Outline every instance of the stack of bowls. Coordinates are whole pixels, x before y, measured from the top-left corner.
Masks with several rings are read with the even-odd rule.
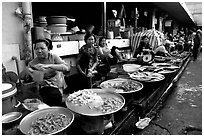
[[[51,33],[63,33],[67,32],[67,24],[66,26],[67,22],[67,17],[65,16],[50,16],[46,18],[48,25],[48,30],[51,30]]]

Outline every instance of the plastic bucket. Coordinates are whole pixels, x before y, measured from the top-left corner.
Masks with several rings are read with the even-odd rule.
[[[114,39],[114,32],[112,31],[107,31],[107,38],[110,39]]]

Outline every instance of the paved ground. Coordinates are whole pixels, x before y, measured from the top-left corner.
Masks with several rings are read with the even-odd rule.
[[[163,107],[158,113],[157,117],[153,119],[147,127],[138,133],[136,134],[141,135],[202,135],[202,56],[200,53],[200,55],[196,61],[190,61],[190,62],[185,70],[182,75],[180,79],[177,83],[176,87],[168,98],[164,106]]]

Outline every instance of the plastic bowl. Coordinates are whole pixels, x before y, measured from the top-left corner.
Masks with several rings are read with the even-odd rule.
[[[123,70],[129,73],[131,73],[137,71],[140,66],[141,68],[141,65],[135,64],[124,64],[123,66]]]
[[[2,128],[4,129],[8,129],[13,127],[18,124],[19,121],[22,116],[22,113],[18,112],[11,112],[4,114],[2,117]]]

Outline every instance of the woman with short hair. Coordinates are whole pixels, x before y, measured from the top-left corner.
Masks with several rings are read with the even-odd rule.
[[[34,78],[36,72],[40,72],[43,76],[43,80],[39,82],[41,88],[39,90],[40,95],[42,98],[44,103],[51,106],[61,106],[62,104],[62,91],[65,87],[64,76],[63,78],[62,72],[66,72],[70,70],[70,66],[69,66],[57,55],[50,52],[52,48],[52,44],[46,39],[39,39],[35,41],[34,42],[34,50],[37,57],[35,58],[30,62],[29,63],[27,68],[30,74],[33,78],[34,80],[39,78]]]

